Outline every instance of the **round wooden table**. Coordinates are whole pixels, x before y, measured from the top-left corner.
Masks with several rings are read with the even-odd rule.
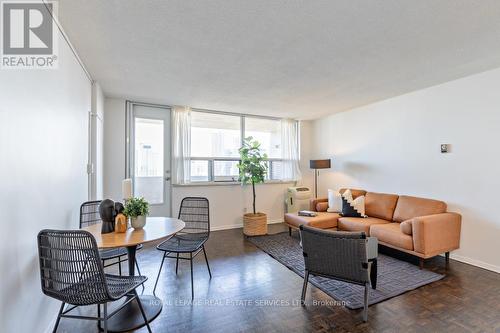
[[[125,233],[118,233],[114,232],[105,234],[101,234],[101,223],[89,226],[81,229],[88,231],[95,237],[98,247],[102,249],[120,247],[126,247],[128,255],[128,261],[129,275],[133,276],[135,273],[135,265],[136,249],[137,245],[156,241],[165,240],[182,230],[185,226],[184,222],[178,219],[165,217],[147,217],[145,228],[136,230],[130,227]],[[137,329],[145,325],[141,312],[136,302],[130,302],[117,313],[108,320],[108,331],[115,332],[123,332]],[[139,295],[140,299],[149,323],[158,316],[162,309],[162,302],[158,297],[151,295]]]

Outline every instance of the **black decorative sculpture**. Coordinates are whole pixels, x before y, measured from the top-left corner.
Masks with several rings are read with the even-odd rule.
[[[122,213],[123,213],[124,209],[124,205],[120,202],[115,202],[114,206],[115,208],[115,213],[116,215]]]
[[[116,213],[115,210],[115,203],[114,201],[109,199],[105,199],[100,203],[99,208],[99,213],[102,221],[102,225],[101,232],[102,234],[114,232],[115,220]]]

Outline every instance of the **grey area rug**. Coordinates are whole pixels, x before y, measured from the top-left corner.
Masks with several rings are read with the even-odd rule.
[[[378,260],[378,266],[377,289],[369,289],[369,305],[378,303],[422,286],[442,279],[444,275],[439,274],[426,270],[420,270],[418,266],[379,253]],[[247,239],[262,250],[300,276],[304,277],[304,262],[301,248],[298,239],[294,237],[290,237],[287,232],[277,234],[252,237]],[[317,276],[311,276],[308,281],[336,300],[342,302],[350,309],[363,308],[364,287],[357,285]],[[297,291],[300,296],[300,289]]]

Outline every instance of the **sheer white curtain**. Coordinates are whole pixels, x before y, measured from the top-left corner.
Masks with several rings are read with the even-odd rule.
[[[189,107],[177,106],[172,107],[172,155],[173,161],[172,184],[186,184],[190,182],[190,172],[191,138],[191,110]]]
[[[301,179],[301,174],[299,166],[299,127],[298,129],[299,124],[297,121],[290,119],[281,119],[281,140],[282,160],[283,158],[282,167],[282,180],[292,180],[296,181]]]

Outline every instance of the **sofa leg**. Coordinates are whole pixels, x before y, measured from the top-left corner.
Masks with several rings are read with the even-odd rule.
[[[424,268],[424,260],[423,258],[419,258],[419,268],[422,269]]]
[[[288,226],[289,236],[292,236],[292,229],[293,228],[289,227]]]
[[[445,260],[447,265],[449,264],[450,254],[450,252],[446,252],[445,255]]]

